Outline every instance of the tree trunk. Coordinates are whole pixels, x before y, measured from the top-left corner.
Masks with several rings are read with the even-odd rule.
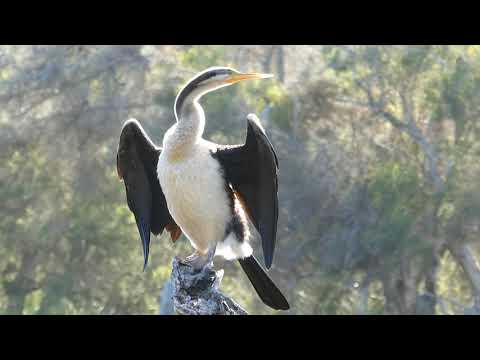
[[[276,65],[278,74],[278,78],[281,83],[284,83],[285,77],[284,58],[284,49],[282,45],[278,45],[276,48],[277,52]]]
[[[267,51],[266,55],[263,61],[263,72],[268,73],[272,72],[271,71],[271,66],[274,50],[275,47],[274,46],[270,46],[267,50]]]
[[[386,303],[385,307],[387,314],[398,315],[411,315],[416,314],[417,292],[417,286],[419,278],[418,268],[412,259],[402,259],[398,270],[383,275],[382,281]]]
[[[461,266],[471,285],[473,299],[476,312],[480,312],[480,271],[477,262],[473,253],[471,249],[468,244],[460,243],[456,242],[448,243],[448,248],[450,252],[455,259]]]

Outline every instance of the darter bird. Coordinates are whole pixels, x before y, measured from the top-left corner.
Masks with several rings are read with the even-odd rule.
[[[253,114],[247,115],[247,135],[244,145],[219,145],[204,139],[205,115],[199,101],[204,94],[244,80],[270,78],[271,74],[242,73],[228,67],[214,67],[199,73],[186,83],[177,95],[174,106],[176,123],[168,129],[163,138],[163,147],[156,146],[136,119],[127,120],[122,128],[117,155],[117,168],[119,177],[124,181],[129,209],[133,212],[142,242],[144,257],[144,271],[148,263],[150,240],[150,233],[157,235],[167,229],[174,243],[182,233],[188,238],[195,251],[184,260],[197,271],[212,263],[214,256],[221,256],[229,261],[237,259],[262,301],[275,310],[289,310],[289,303],[253,255],[247,218],[251,221],[261,237],[265,266],[269,270],[273,262],[278,214],[278,160],[274,149],[257,117]]]

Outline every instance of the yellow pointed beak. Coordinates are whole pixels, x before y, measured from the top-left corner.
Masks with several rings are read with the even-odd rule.
[[[240,73],[238,74],[234,74],[232,75],[228,78],[223,81],[226,83],[232,84],[234,83],[245,80],[256,79],[260,79],[271,78],[275,75],[271,74],[253,73]]]

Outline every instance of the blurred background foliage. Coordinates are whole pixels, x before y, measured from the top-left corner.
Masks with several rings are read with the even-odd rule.
[[[161,144],[163,134],[174,122],[173,105],[177,91],[195,73],[211,66],[231,66],[239,70],[275,73],[274,80],[247,82],[207,95],[202,101],[207,117],[206,138],[219,143],[243,143],[246,130],[246,115],[251,112],[258,114],[276,148],[280,163],[280,210],[275,264],[270,273],[290,300],[292,314],[480,314],[479,238],[480,234],[480,95],[480,45],[442,46],[284,46],[280,45],[208,46],[0,46],[0,264],[0,314],[158,314],[163,287],[170,274],[171,261],[174,255],[185,256],[192,250],[183,236],[174,246],[165,234],[152,239],[150,267],[143,273],[141,245],[133,217],[126,204],[124,188],[116,174],[115,157],[122,122],[131,117],[137,118],[157,144]],[[217,260],[215,265],[226,270],[221,289],[253,314],[274,314],[259,299],[237,264]],[[261,254],[258,236],[254,241],[256,254]]]

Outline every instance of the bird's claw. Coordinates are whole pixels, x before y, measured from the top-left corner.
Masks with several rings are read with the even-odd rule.
[[[188,266],[192,267],[194,270],[199,271],[203,270],[205,268],[213,268],[213,259],[215,255],[216,247],[217,246],[210,248],[206,255],[201,254],[196,251],[192,254],[186,257],[182,262]]]
[[[205,264],[205,259],[200,255],[196,253],[193,253],[185,258],[182,262],[183,263],[188,266],[192,267],[195,271],[200,271],[204,268]]]

